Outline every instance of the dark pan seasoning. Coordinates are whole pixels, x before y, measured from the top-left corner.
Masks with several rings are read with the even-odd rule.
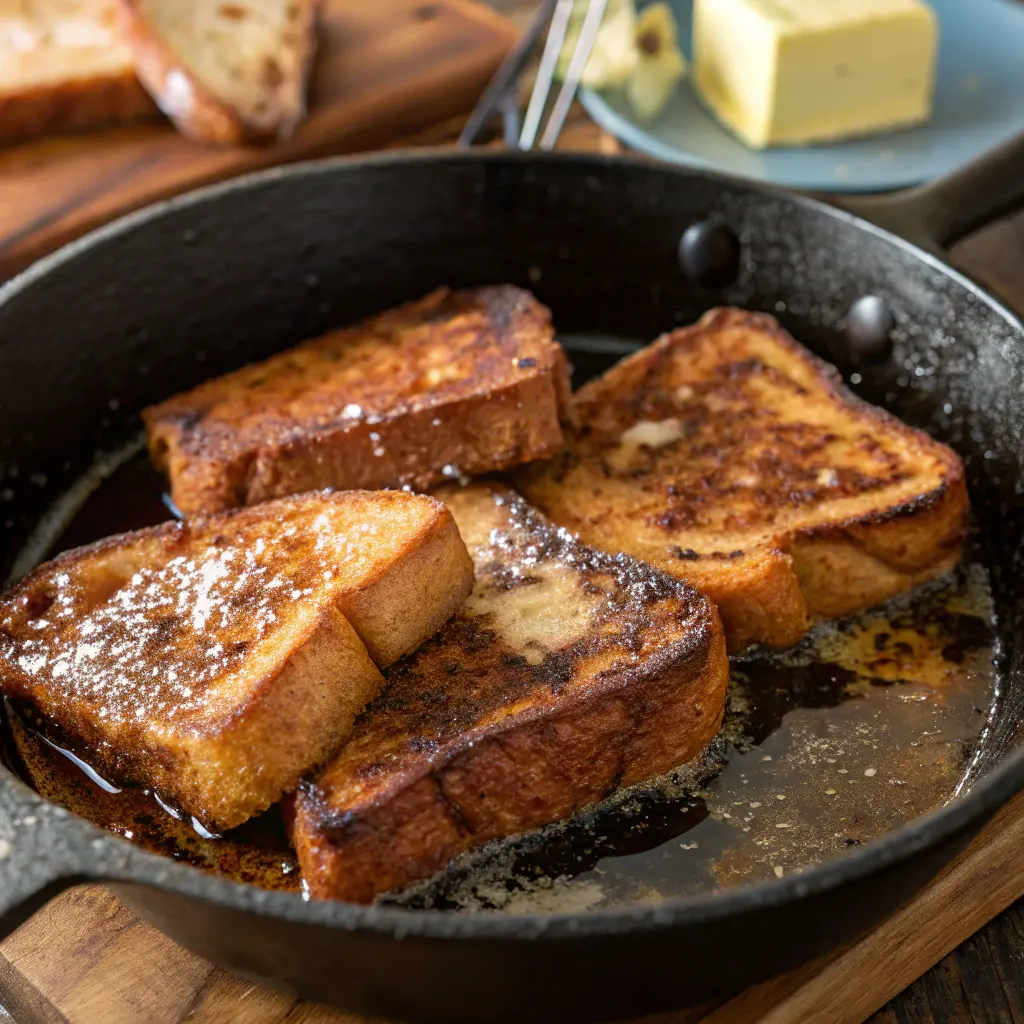
[[[598,808],[557,825],[465,855],[433,879],[382,899],[413,908],[524,911],[578,911],[589,907],[625,905],[708,891],[791,874],[881,835],[952,798],[968,769],[996,699],[996,643],[988,576],[975,545],[969,545],[964,563],[953,575],[856,618],[819,626],[795,649],[734,657],[725,727],[701,763],[653,784],[616,794]],[[209,837],[142,790],[102,786],[15,715],[10,723],[23,777],[42,795],[146,849],[265,888],[298,892],[302,883],[276,808],[221,837]],[[160,478],[141,453],[125,462],[83,503],[49,554],[110,534],[167,519]]]

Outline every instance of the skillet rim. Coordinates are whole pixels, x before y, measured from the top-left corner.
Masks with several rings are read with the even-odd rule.
[[[806,868],[803,873],[699,895],[668,898],[655,905],[591,909],[580,913],[532,914],[473,914],[308,900],[298,894],[265,890],[149,852],[65,810],[50,826],[75,845],[72,865],[62,864],[50,874],[56,880],[126,883],[181,894],[231,910],[250,912],[287,921],[402,938],[490,940],[572,939],[659,930],[707,923],[823,894],[875,874],[973,828],[981,828],[1008,799],[1024,788],[1024,749],[1022,745],[961,796],[833,859]],[[215,202],[223,195],[254,189],[284,179],[308,179],[396,165],[415,167],[424,164],[576,164],[581,172],[612,166],[713,182],[829,216],[905,251],[975,297],[1010,326],[1024,344],[1024,323],[1007,306],[945,261],[901,237],[828,202],[781,188],[702,168],[665,165],[634,155],[457,151],[439,146],[300,162],[242,175],[146,206],[91,231],[37,261],[0,286],[0,308],[42,281],[53,271],[88,253],[96,246],[175,212]],[[35,791],[3,765],[0,791],[23,807],[64,810]]]

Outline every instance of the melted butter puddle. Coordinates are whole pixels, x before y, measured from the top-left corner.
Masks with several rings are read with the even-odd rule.
[[[163,799],[158,792],[143,789],[143,793],[149,793],[163,810],[174,819],[181,821],[188,819],[194,831],[203,839],[218,839],[222,838],[221,834],[208,829],[194,816],[188,815]]]
[[[733,660],[727,720],[711,754],[722,760],[687,778],[686,772],[615,798],[604,808],[462,859],[428,883],[384,900],[412,907],[520,912],[539,907],[563,912],[580,904],[621,907],[789,876],[875,838],[951,799],[975,752],[996,692],[994,614],[985,570],[971,565],[950,577],[853,620],[819,626],[796,649]]]
[[[112,795],[121,794],[124,790],[107,780],[89,764],[70,750],[60,746],[40,733],[32,733],[32,738],[43,743],[48,747],[64,757],[77,768],[94,784],[104,792]],[[222,839],[221,834],[208,829],[199,819],[182,811],[166,800],[156,791],[143,788],[138,791],[152,798],[165,813],[177,821],[188,821],[197,835],[204,839]]]
[[[15,747],[22,763],[26,780],[44,797],[66,806],[69,810],[146,849],[261,887],[298,892],[298,867],[276,808],[232,831],[218,835],[150,790],[112,784],[81,758],[32,729],[8,708],[8,716]]]
[[[69,750],[58,745],[40,734],[35,734],[36,738],[66,758],[81,771],[85,774],[88,779],[105,792],[111,794],[120,794],[122,790],[106,780],[86,762]]]

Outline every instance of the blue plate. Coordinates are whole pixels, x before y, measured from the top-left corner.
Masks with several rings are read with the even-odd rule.
[[[686,81],[660,117],[651,124],[638,123],[622,93],[581,90],[580,99],[592,118],[628,146],[669,162],[717,168],[739,176],[811,191],[867,192],[898,189],[942,176],[1024,129],[1024,3],[1019,0],[930,0],[940,19],[940,48],[933,118],[921,127],[853,141],[797,148],[774,148],[759,152],[744,147],[699,104]],[[692,0],[674,0],[683,52],[690,57]]]

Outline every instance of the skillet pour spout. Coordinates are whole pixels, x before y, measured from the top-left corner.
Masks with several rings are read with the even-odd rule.
[[[1024,691],[1024,422],[1024,328],[1010,312],[932,254],[826,203],[704,172],[599,156],[418,152],[292,166],[210,188],[134,214],[49,256],[0,290],[0,492],[0,568],[6,576],[46,509],[105,452],[139,432],[138,410],[212,376],[445,284],[464,288],[506,282],[531,289],[553,312],[580,375],[601,367],[600,348],[570,341],[583,334],[649,339],[720,304],[771,312],[799,339],[846,373],[856,368],[860,393],[953,446],[964,458],[996,605],[1000,645],[999,692],[961,795],[946,806],[836,859],[773,882],[700,895],[575,913],[537,914],[463,913],[304,901],[299,895],[247,887],[140,849],[43,800],[16,777],[11,749],[0,777],[0,929],[8,931],[61,888],[83,880],[104,880],[134,910],[184,946],[237,973],[349,1011],[387,1018],[443,1021],[623,1018],[721,996],[820,955],[871,927],[929,882],[1024,783],[1024,755],[1018,742]],[[679,243],[686,230],[703,222],[725,229],[739,248],[732,272],[697,284],[679,263]],[[1024,148],[1020,139],[977,179],[984,189],[971,215],[935,230],[936,244],[1022,195],[1006,175]],[[855,361],[847,331],[850,308],[867,295],[885,303],[887,347],[878,359]],[[961,178],[930,194],[963,196]]]

